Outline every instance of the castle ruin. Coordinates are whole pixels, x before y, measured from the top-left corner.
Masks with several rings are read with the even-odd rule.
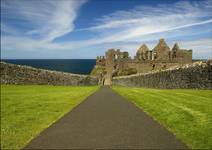
[[[165,39],[160,39],[158,44],[151,50],[148,48],[146,44],[144,44],[137,50],[136,55],[134,59],[130,58],[128,52],[121,52],[120,49],[114,50],[116,49],[109,49],[105,54],[105,56],[98,56],[96,60],[96,65],[94,69],[96,74],[99,78],[99,84],[107,85],[111,85],[112,83],[112,77],[116,76],[127,75],[138,73],[144,73],[149,72],[155,70],[160,70],[168,68],[173,66],[185,64],[192,63],[192,50],[182,49],[181,50],[179,46],[176,42],[171,50],[164,40]]]

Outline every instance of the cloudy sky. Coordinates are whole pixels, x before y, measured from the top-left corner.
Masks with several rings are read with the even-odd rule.
[[[178,42],[181,48],[193,49],[193,59],[205,59],[212,58],[212,0],[187,1],[185,0],[180,1],[174,0],[170,1],[164,0],[122,0],[1,0],[1,58],[6,59],[74,59],[95,58],[99,55],[103,55],[108,48],[118,48],[129,52],[131,56],[134,56],[137,49],[142,43],[146,43],[151,50],[157,43],[159,38],[165,38],[171,48],[175,42]]]

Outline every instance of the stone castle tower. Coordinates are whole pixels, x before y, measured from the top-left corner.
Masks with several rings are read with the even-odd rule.
[[[165,61],[169,60],[170,50],[170,49],[166,43],[164,39],[160,39],[158,44],[154,47],[153,51],[154,51],[156,55],[155,54],[154,59],[161,60],[159,61],[164,61],[165,59]]]

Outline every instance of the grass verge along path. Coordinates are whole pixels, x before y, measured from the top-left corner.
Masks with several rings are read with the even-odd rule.
[[[179,138],[183,141],[190,147],[196,149],[212,149],[212,104],[212,90],[206,90],[184,89],[156,89],[140,88],[124,87],[114,86],[113,89],[114,90],[134,103],[139,107],[146,112],[161,124],[168,128],[171,131]]]
[[[53,123],[80,103],[87,97],[99,88],[96,86],[75,87],[65,86],[58,86],[36,85],[1,85],[1,149],[20,149],[24,147],[29,141],[37,135],[44,129],[48,127]]]

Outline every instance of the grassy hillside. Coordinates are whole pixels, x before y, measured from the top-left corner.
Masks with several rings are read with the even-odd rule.
[[[34,137],[39,134],[42,130],[46,128],[76,106],[92,93],[97,90],[98,86],[82,87],[46,86],[42,85],[42,86],[35,85],[31,86],[5,85],[1,85],[1,149],[18,149],[22,148],[26,144]]]
[[[99,66],[95,66],[92,70],[90,74],[90,75],[95,76],[96,76],[101,73],[104,73],[105,71],[105,67]]]
[[[134,103],[139,107],[146,112],[160,123],[166,127],[176,135],[180,139],[186,143],[190,147],[196,149],[212,149],[212,90],[191,90],[185,89],[169,90],[151,89],[139,88],[117,87],[116,86],[112,88],[121,95],[125,97]]]

